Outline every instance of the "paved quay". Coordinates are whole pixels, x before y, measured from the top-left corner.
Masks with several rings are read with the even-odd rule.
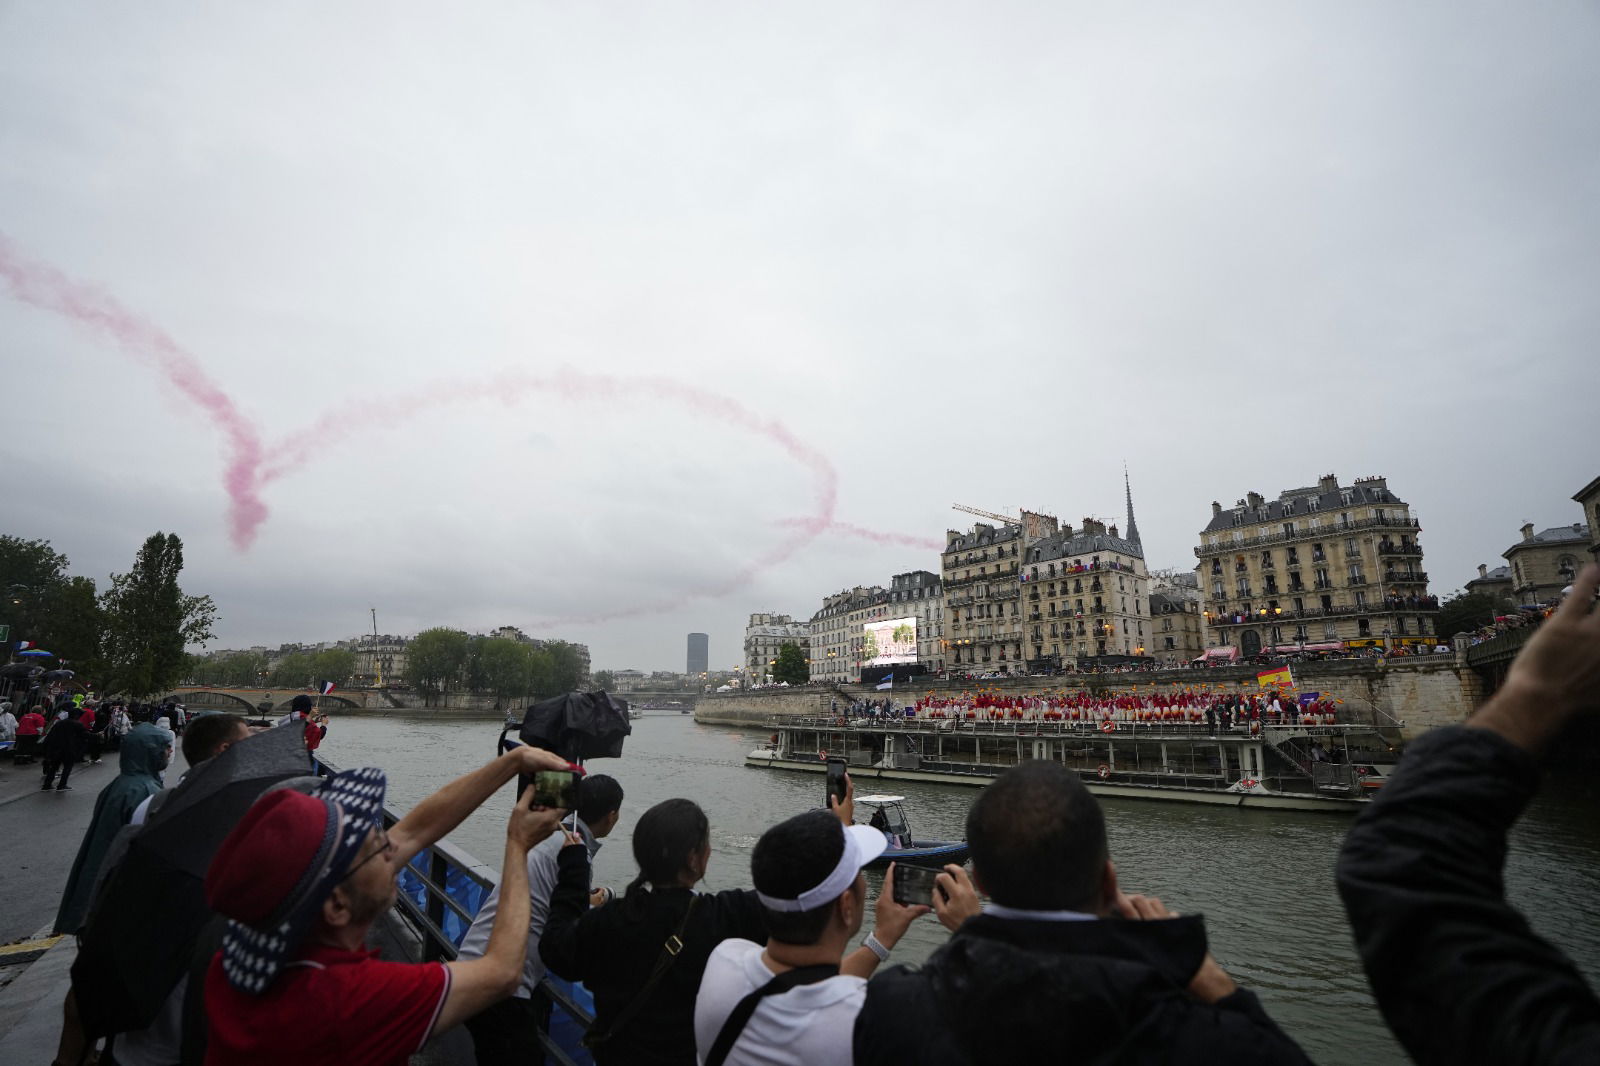
[[[118,775],[116,753],[108,753],[97,766],[84,761],[72,771],[70,791],[41,791],[42,763],[13,766],[9,753],[0,754],[0,827],[9,843],[7,861],[0,865],[0,897],[8,902],[0,912],[0,945],[32,937],[42,928],[48,934],[79,845],[90,822],[99,792]]]
[[[61,1026],[61,1007],[70,984],[70,969],[77,947],[71,937],[51,937],[51,929],[72,864],[91,820],[99,792],[118,775],[118,753],[108,751],[99,765],[83,761],[72,772],[69,791],[41,791],[42,763],[14,766],[8,753],[0,754],[0,829],[12,843],[10,861],[0,865],[0,896],[9,903],[0,916],[0,951],[0,1063],[50,1062],[54,1057]],[[174,784],[186,767],[177,751],[165,777]]]

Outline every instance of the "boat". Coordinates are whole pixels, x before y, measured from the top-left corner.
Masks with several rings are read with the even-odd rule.
[[[914,838],[902,805],[903,796],[874,794],[856,797],[855,806],[873,808],[867,824],[882,831],[889,841],[889,848],[879,857],[868,863],[868,868],[885,868],[892,863],[905,863],[936,868],[952,863],[959,865],[967,861],[969,849],[965,841],[918,840]]]
[[[829,754],[845,758],[854,781],[915,781],[983,786],[1017,762],[1033,759],[1055,761],[1078,774],[1092,794],[1265,809],[1354,812],[1365,806],[1387,778],[1400,746],[1399,727],[1355,722],[1240,723],[1226,729],[1191,720],[1062,719],[1060,715],[1017,718],[940,717],[868,718],[776,716],[769,742],[746,755],[746,767],[823,773]]]

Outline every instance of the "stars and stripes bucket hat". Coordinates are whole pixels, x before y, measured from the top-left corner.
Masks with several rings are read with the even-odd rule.
[[[229,919],[222,946],[223,970],[233,987],[255,996],[267,990],[319,917],[323,903],[346,873],[370,832],[381,825],[386,779],[382,770],[369,767],[337,772],[310,795],[291,790],[275,790],[259,798],[220,846],[206,874],[205,889],[208,906]]]

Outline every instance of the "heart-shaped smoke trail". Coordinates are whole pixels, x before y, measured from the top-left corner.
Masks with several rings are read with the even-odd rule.
[[[228,528],[234,546],[247,551],[269,514],[261,489],[306,464],[324,449],[362,431],[391,426],[449,403],[512,402],[536,393],[574,401],[609,402],[631,399],[670,404],[770,443],[809,472],[813,481],[813,513],[783,521],[796,532],[720,581],[672,599],[594,615],[549,620],[545,625],[589,623],[662,612],[692,600],[726,595],[788,559],[825,532],[835,532],[883,544],[936,549],[943,546],[928,538],[876,531],[835,521],[839,475],[827,457],[794,434],[782,421],[762,415],[730,397],[661,377],[625,377],[563,370],[549,375],[509,371],[474,382],[458,380],[430,385],[385,399],[370,397],[360,410],[328,413],[275,447],[266,448],[256,427],[195,357],[157,326],[127,308],[100,287],[71,278],[53,266],[25,257],[0,233],[0,276],[16,300],[69,319],[110,338],[128,355],[154,368],[171,387],[196,406],[216,427],[227,444],[223,484],[228,500]]]

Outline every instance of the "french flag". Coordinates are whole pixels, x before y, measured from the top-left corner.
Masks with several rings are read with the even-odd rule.
[[[332,692],[336,687],[336,683],[331,681],[324,680],[319,683],[320,695],[326,695]]]
[[[32,649],[36,647],[35,642],[24,640],[19,640],[16,645],[16,651],[22,651]]]

